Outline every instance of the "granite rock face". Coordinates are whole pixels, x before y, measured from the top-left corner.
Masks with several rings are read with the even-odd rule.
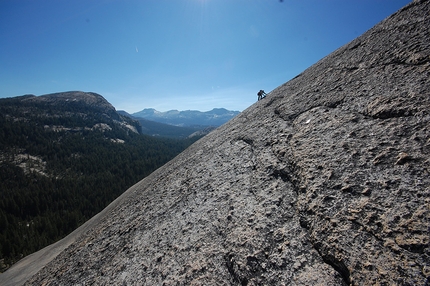
[[[96,93],[91,92],[73,91],[64,92],[48,94],[40,96],[32,96],[28,97],[24,100],[32,102],[41,102],[50,104],[54,106],[63,106],[66,104],[69,106],[74,105],[78,107],[82,106],[86,108],[91,107],[99,111],[102,111],[109,114],[116,112],[115,108],[104,98],[100,95]]]
[[[31,270],[36,274],[26,281],[28,285],[342,285],[424,285],[430,283],[429,229],[430,181],[430,1],[414,1],[355,40],[320,61],[193,145],[173,160],[131,188],[101,213],[71,235],[55,251],[60,253],[40,270]],[[18,265],[4,274],[12,276]],[[45,249],[36,258],[51,250]],[[26,273],[24,266],[19,273]]]

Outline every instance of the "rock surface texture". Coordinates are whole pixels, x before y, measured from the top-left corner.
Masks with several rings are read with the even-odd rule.
[[[193,145],[173,160],[131,188],[105,210],[71,235],[61,248],[58,255],[31,277],[24,277],[30,285],[298,285],[429,285],[430,265],[429,241],[430,163],[430,1],[414,1],[355,40],[326,57]],[[3,275],[11,281],[27,271],[18,264]]]

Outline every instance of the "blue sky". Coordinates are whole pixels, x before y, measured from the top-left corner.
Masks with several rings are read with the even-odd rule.
[[[357,37],[411,1],[401,0],[282,0],[169,0],[0,0],[0,97],[9,97],[27,94],[39,95],[70,90],[92,91],[102,95],[119,110],[124,110],[133,113],[149,107],[163,112],[172,109],[205,111],[220,107],[242,111],[255,102],[258,90],[263,89],[267,92],[286,82],[328,54]]]

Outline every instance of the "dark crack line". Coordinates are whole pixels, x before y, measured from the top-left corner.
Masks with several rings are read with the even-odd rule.
[[[237,273],[236,272],[234,268],[234,256],[231,254],[229,254],[224,256],[226,266],[228,271],[230,274],[233,280],[234,281],[239,284],[243,286],[245,286],[248,284],[248,280],[245,278],[241,278],[239,274]]]
[[[318,253],[324,262],[330,266],[337,272],[340,274],[343,280],[346,285],[351,285],[351,275],[349,270],[343,262],[335,258],[334,256],[330,255],[326,255],[322,254],[318,248],[313,244],[312,245],[313,247]]]
[[[302,191],[299,185],[300,180],[300,176],[298,174],[298,167],[293,160],[287,160],[287,166],[283,170],[279,172],[279,175],[285,178],[289,182],[290,182],[294,192],[296,193],[297,198],[295,204],[295,208],[299,216],[300,223],[299,224],[305,231],[309,238],[310,232],[309,226],[307,222],[307,215],[305,212],[301,212],[298,206],[299,200],[299,196]],[[344,263],[340,260],[333,256],[328,254],[324,255],[319,248],[315,244],[311,242],[310,245],[314,248],[321,258],[323,262],[333,268],[342,278],[346,286],[347,285],[351,285],[351,281],[350,272]],[[285,157],[288,158],[293,158],[293,152],[290,148]],[[275,155],[278,159],[281,163],[283,160]]]

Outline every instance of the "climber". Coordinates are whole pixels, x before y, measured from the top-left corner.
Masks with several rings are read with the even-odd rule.
[[[258,101],[264,98],[265,98],[266,94],[267,95],[264,91],[265,90],[261,90],[257,93],[258,97]]]

